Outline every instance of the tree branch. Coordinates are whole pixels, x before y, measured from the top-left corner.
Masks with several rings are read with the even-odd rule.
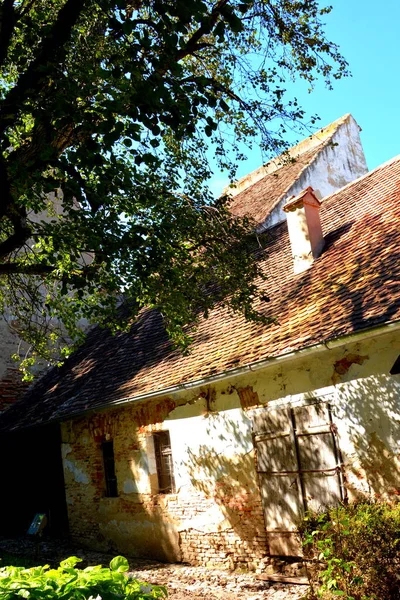
[[[19,227],[14,225],[14,233],[11,235],[4,241],[0,245],[0,258],[7,256],[12,252],[19,249],[23,244],[24,242],[28,240],[31,234],[31,229],[27,226],[23,226],[22,224]]]
[[[87,189],[87,183],[80,173],[70,164],[63,164],[61,167],[71,178],[75,180],[83,192],[84,194],[84,199],[87,201],[91,208],[93,213],[97,212],[100,206],[99,201]]]
[[[2,197],[1,195],[0,214],[0,219],[7,215],[8,209],[12,202],[11,189],[6,164],[4,159],[0,151],[0,186]]]
[[[19,263],[13,262],[8,263],[4,263],[0,264],[0,275],[24,274],[29,275],[43,275],[48,274],[54,272],[55,268],[54,266],[40,265],[23,265]]]
[[[209,18],[205,20],[188,41],[185,47],[178,51],[176,56],[176,60],[178,61],[196,51],[199,40],[205,35],[210,33],[217,22],[221,14],[222,9],[228,4],[229,0],[218,0],[211,12]]]
[[[15,150],[9,154],[8,159],[10,163],[17,163],[24,166],[29,162],[29,170],[32,171],[43,164],[43,160],[39,155],[45,150],[53,149],[54,154],[48,156],[47,162],[52,165],[54,158],[58,158],[63,151],[78,141],[82,141],[84,137],[81,127],[74,124],[71,118],[71,122],[57,129],[52,125],[50,121],[38,120],[31,134],[31,139],[20,146]]]
[[[8,262],[6,263],[0,263],[0,275],[14,275],[18,274],[27,275],[48,275],[54,273],[57,269],[54,265],[34,264],[23,264],[16,262]],[[85,277],[91,273],[95,272],[98,268],[98,265],[92,263],[92,264],[82,267],[82,269],[66,273],[58,279],[67,282],[73,282],[75,277]]]
[[[43,41],[36,57],[25,71],[19,78],[16,85],[10,90],[0,106],[0,136],[4,131],[15,120],[21,105],[28,95],[32,97],[49,77],[51,71],[54,76],[55,66],[62,61],[67,52],[66,43],[70,37],[73,29],[85,7],[85,0],[67,0],[59,12],[57,18],[48,35]]]
[[[2,65],[7,55],[13,31],[15,26],[16,20],[16,14],[14,6],[14,0],[4,0],[1,7],[0,18],[0,66]]]

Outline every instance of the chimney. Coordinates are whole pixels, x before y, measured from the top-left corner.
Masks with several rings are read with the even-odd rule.
[[[294,272],[299,273],[309,268],[312,264],[314,259],[318,257],[323,249],[324,243],[320,218],[320,206],[321,204],[312,187],[308,187],[295,197],[291,197],[283,208],[287,215],[287,222],[292,253],[294,260]]]

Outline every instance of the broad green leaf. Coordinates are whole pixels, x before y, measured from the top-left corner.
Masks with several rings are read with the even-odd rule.
[[[127,572],[129,569],[129,564],[126,558],[122,556],[117,556],[112,559],[110,563],[110,569],[117,572],[122,573]]]

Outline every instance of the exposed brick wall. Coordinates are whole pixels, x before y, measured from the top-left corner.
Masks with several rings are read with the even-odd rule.
[[[260,495],[255,482],[257,472],[248,473],[249,484],[238,484],[230,478],[207,482],[207,487],[185,486],[173,494],[154,494],[154,478],[148,454],[151,433],[162,428],[159,418],[164,418],[175,407],[169,398],[160,403],[147,403],[147,407],[127,407],[63,424],[63,454],[70,533],[74,540],[93,548],[173,561],[181,561],[196,565],[256,569],[267,554],[267,543]],[[106,499],[101,447],[101,442],[113,438],[119,497]],[[175,464],[183,463],[187,457],[174,456]]]
[[[16,368],[8,367],[3,375],[0,379],[0,413],[6,409],[12,404],[26,391],[28,384],[22,381],[22,373]]]
[[[181,546],[183,561],[195,565],[203,565],[211,567],[242,568],[256,569],[260,560],[267,555],[267,544],[260,496],[249,496],[238,499],[235,495],[225,498],[226,503],[230,505],[230,520],[235,523],[235,527],[228,527],[218,532],[207,533],[191,528],[181,532]],[[195,519],[214,505],[218,501],[217,497],[212,498],[198,497],[194,494],[188,498],[177,498],[175,506],[169,504],[169,510],[179,518]]]
[[[6,320],[0,316],[0,413],[5,410],[19,398],[26,390],[29,384],[22,381],[22,375],[12,357],[17,354],[24,355],[28,348],[17,335],[16,330],[12,328]]]

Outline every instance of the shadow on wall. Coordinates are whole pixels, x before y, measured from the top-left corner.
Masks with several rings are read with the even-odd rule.
[[[254,451],[251,436],[250,421],[248,425],[249,429],[246,436],[237,422],[225,413],[211,413],[206,415],[207,423],[204,439],[216,441],[214,449],[208,443],[200,444],[194,448],[187,446],[187,458],[182,463],[189,476],[193,488],[214,499],[217,503],[226,508],[228,514],[246,503],[245,498],[258,494],[254,456]],[[242,497],[243,501],[238,500]]]
[[[204,417],[204,434],[198,445],[188,446],[181,456],[174,457],[188,476],[192,489],[170,494],[139,493],[141,477],[149,479],[148,439],[158,430],[172,407],[171,400],[127,407],[93,415],[73,422],[64,432],[64,450],[70,463],[65,473],[72,538],[100,550],[171,561],[190,560],[202,553],[219,553],[222,562],[233,553],[240,564],[240,555],[249,560],[267,555],[267,542],[249,418],[239,411],[214,413],[209,411]],[[400,496],[400,377],[387,375],[356,379],[338,385],[336,403],[332,399],[334,424],[338,427],[338,441],[346,466],[346,483],[350,498],[368,495],[379,498]],[[291,531],[296,527],[304,507],[302,493],[307,507],[322,509],[333,496],[332,479],[323,472],[303,480],[303,490],[296,473],[294,448],[290,436],[271,436],[261,449],[262,471],[288,472],[269,481],[266,517],[268,530]],[[332,445],[332,430],[323,434],[307,436],[299,440],[300,467],[308,466],[309,470],[330,469],[335,458]],[[105,497],[104,471],[101,443],[113,439],[119,491],[119,497]],[[317,410],[312,415],[299,412],[295,417],[297,429],[313,426],[318,431],[325,416]],[[287,429],[287,408],[271,418],[270,429],[278,433]]]
[[[195,544],[203,538],[210,548],[211,558],[216,551],[221,558],[220,562],[230,567],[247,566],[266,556],[268,551],[263,514],[255,464],[255,455],[251,433],[251,421],[240,411],[235,409],[233,418],[228,412],[210,412],[204,417],[206,424],[199,444],[186,446],[181,462],[181,468],[186,474],[190,490],[194,500],[196,495],[205,502],[196,515],[179,529],[189,544]]]
[[[193,488],[214,500],[224,517],[224,521],[218,527],[229,526],[244,542],[263,541],[267,550],[267,531],[271,554],[297,556],[301,552],[295,532],[306,508],[318,510],[341,500],[342,480],[335,467],[340,463],[334,431],[330,422],[330,414],[326,405],[312,403],[305,406],[272,410],[266,408],[256,409],[254,415],[256,452],[253,446],[250,420],[247,440],[238,424],[226,414],[209,414],[205,441],[213,440],[215,449],[208,442],[193,448],[187,448],[187,458],[184,465],[190,477]],[[315,435],[300,434],[315,430]],[[300,433],[296,438],[294,428]]]
[[[382,375],[354,380],[339,387],[337,416],[340,422],[347,425],[341,425],[341,442],[345,456],[347,481],[350,497],[355,498],[366,494],[375,498],[393,498],[400,495],[400,376]]]
[[[70,422],[69,431],[64,430],[64,465],[68,461],[65,475],[71,534],[73,539],[89,547],[103,551],[125,553],[129,556],[136,556],[171,561],[180,560],[179,538],[172,518],[168,518],[168,509],[163,502],[167,495],[153,495],[149,487],[145,493],[140,493],[138,485],[140,476],[149,478],[148,470],[147,441],[152,430],[139,424],[143,416],[139,406],[96,414],[89,418]],[[114,443],[114,454],[118,487],[118,496],[107,496],[101,444],[111,439]],[[152,407],[156,414],[160,414],[160,405]]]
[[[333,426],[329,423],[326,411],[317,403],[304,407],[293,407],[293,418],[297,434],[297,466],[295,443],[290,435],[270,437],[263,447],[257,444],[259,470],[280,473],[279,477],[271,477],[267,484],[257,476],[250,420],[237,419],[227,412],[208,412],[205,418],[204,437],[199,444],[188,446],[181,459],[183,469],[189,477],[193,491],[211,503],[198,506],[198,517],[191,515],[186,526],[182,529],[181,489],[177,495],[142,498],[137,517],[131,522],[132,506],[121,500],[125,516],[120,528],[130,532],[128,543],[134,538],[142,542],[140,554],[154,556],[157,547],[162,548],[164,558],[179,557],[179,547],[187,531],[192,544],[198,539],[189,536],[198,531],[204,539],[215,535],[215,551],[232,551],[225,539],[233,532],[237,544],[242,543],[243,554],[258,556],[268,553],[265,531],[289,532],[295,530],[305,508],[319,510],[341,499],[340,478],[334,469],[341,461],[340,450],[344,460],[346,484],[350,499],[367,495],[378,498],[400,496],[400,382],[398,376],[383,375],[357,379],[338,385],[336,401],[332,398]],[[271,419],[271,430],[278,434],[288,429],[288,413],[286,408]],[[197,499],[188,494],[185,510],[189,515]],[[260,483],[264,497],[264,512],[261,504]],[[299,466],[303,472],[301,478],[295,473]],[[301,436],[301,432],[307,430],[313,434]],[[138,525],[142,520],[146,522],[142,529]],[[201,542],[195,552],[201,552]],[[129,448],[119,449],[126,454]]]
[[[264,501],[265,525],[268,531],[288,532],[294,531],[305,509],[320,510],[347,497],[341,486],[344,482],[350,500],[367,496],[378,499],[400,497],[400,376],[381,375],[362,378],[338,385],[336,397],[321,398],[332,404],[333,424],[329,424],[323,410],[318,410],[318,404],[311,404],[307,415],[304,407],[293,407],[296,431],[297,457],[293,437],[281,435],[288,427],[288,408],[270,412],[277,414],[272,419],[269,437],[257,445],[259,469],[265,473],[259,479]],[[188,449],[184,464],[194,489],[213,499],[221,510],[229,526],[244,539],[257,538],[263,526],[260,516],[260,495],[255,464],[255,454],[251,439],[246,440],[238,424],[227,415],[209,413],[205,438],[219,441],[214,449],[208,442]],[[334,469],[344,459],[344,481]],[[311,394],[309,399],[311,403],[322,399]],[[312,434],[302,436],[301,432],[306,430]],[[232,450],[242,446],[242,453]],[[300,467],[301,477],[296,472]],[[273,430],[277,435],[270,435]]]
[[[271,554],[298,555],[302,553],[296,531],[306,509],[318,511],[329,505],[338,503],[343,497],[342,481],[336,431],[332,422],[329,404],[310,397],[306,403],[295,403],[291,406],[267,409],[257,409],[254,413],[255,439],[257,450],[259,477],[264,507],[265,523],[269,536]]]

